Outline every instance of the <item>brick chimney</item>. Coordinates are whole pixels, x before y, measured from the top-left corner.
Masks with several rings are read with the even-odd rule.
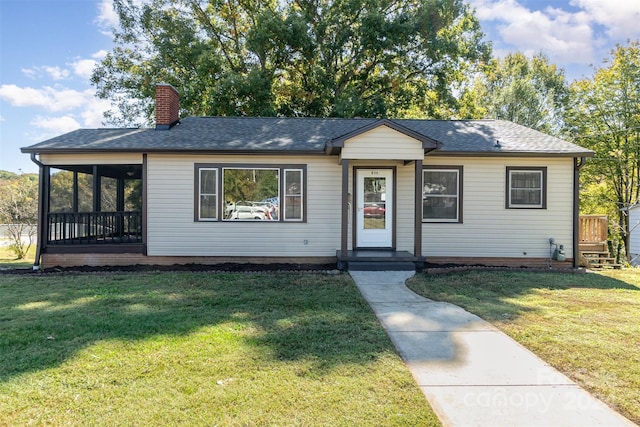
[[[167,130],[179,122],[179,95],[176,89],[169,84],[159,83],[156,86],[155,98],[156,108],[156,130]]]

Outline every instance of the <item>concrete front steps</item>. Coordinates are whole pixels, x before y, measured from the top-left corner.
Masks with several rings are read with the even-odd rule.
[[[357,250],[353,251],[348,251],[346,255],[341,255],[340,251],[337,252],[338,269],[342,270],[359,271],[419,271],[424,269],[425,261],[425,257],[417,257],[406,251],[380,250]]]

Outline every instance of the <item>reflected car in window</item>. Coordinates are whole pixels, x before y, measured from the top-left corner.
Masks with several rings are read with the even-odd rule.
[[[373,203],[367,203],[364,208],[364,217],[369,218],[381,218],[385,216],[386,210],[384,205]]]
[[[272,220],[277,219],[277,209],[272,205],[258,202],[243,201],[235,203],[228,202],[225,211],[225,219],[230,220]]]

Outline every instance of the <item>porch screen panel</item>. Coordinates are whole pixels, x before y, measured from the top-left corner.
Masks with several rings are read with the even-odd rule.
[[[218,216],[217,213],[217,191],[218,169],[214,168],[201,168],[199,171],[199,187],[200,191],[199,200],[199,220],[216,220]]]
[[[113,178],[107,177],[102,177],[100,181],[101,187],[100,195],[101,199],[100,207],[102,212],[113,212],[117,211],[117,180]]]

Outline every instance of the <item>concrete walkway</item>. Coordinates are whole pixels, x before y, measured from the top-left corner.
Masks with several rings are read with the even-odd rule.
[[[429,300],[410,291],[403,283],[415,272],[383,272],[351,271],[350,273],[363,296],[369,303],[437,415],[445,426],[481,426],[590,427],[595,426],[610,427],[635,425],[592,396],[532,353],[485,321],[455,305]]]

